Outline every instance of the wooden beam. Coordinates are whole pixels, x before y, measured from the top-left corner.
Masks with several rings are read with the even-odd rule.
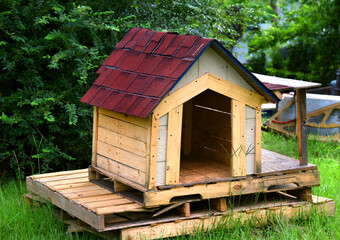
[[[231,129],[232,133],[231,142],[232,140],[231,165],[231,173],[232,177],[241,176],[245,176],[246,172],[245,143],[246,140],[245,135],[245,104],[236,100],[231,99],[231,112],[232,116],[231,121],[232,127]]]
[[[301,192],[301,196],[302,200],[306,201],[311,202],[313,201],[311,188],[310,187],[308,188],[302,189]]]
[[[261,104],[265,102],[265,98],[259,94],[239,86],[228,81],[224,79],[210,73],[207,73],[202,76],[191,82],[175,92],[164,98],[156,108],[154,111],[156,118],[159,118],[176,107],[183,104],[204,91],[208,89],[216,92],[233,99],[243,102],[252,107],[256,109],[260,109]]]
[[[178,207],[177,210],[180,215],[186,217],[190,217],[190,204],[191,203],[187,202],[183,204]]]
[[[227,205],[226,198],[217,198],[215,199],[211,199],[212,207],[218,211],[225,212],[223,211],[227,211]]]
[[[155,117],[158,119],[162,116],[170,111],[175,108],[183,104],[199,94],[204,91],[208,89],[208,74],[205,74],[175,92],[168,96],[163,99],[159,104],[154,111]]]
[[[249,90],[228,81],[213,74],[207,72],[209,81],[208,80],[209,85],[209,89],[228,97],[237,100],[241,102],[247,103],[249,106],[258,110],[262,103],[266,102],[265,98],[261,95],[256,92],[252,91]]]
[[[98,133],[98,107],[94,106],[93,109],[93,131],[92,148],[92,164],[93,166],[97,166],[97,151]]]
[[[150,149],[149,160],[147,168],[147,177],[148,175],[147,182],[147,188],[150,189],[156,189],[156,184],[157,164],[157,160],[158,142],[159,122],[157,118],[156,118],[154,114],[152,114],[151,118],[152,118],[151,122],[150,137]]]
[[[297,89],[296,91],[297,103],[297,130],[298,134],[299,150],[299,160],[301,165],[307,165],[308,163],[307,141],[307,136],[306,115],[306,89]]]
[[[166,166],[165,184],[175,184],[179,183],[180,167],[181,143],[182,121],[183,109],[183,105],[179,105],[181,106],[177,107],[169,112],[168,123],[167,143]]]
[[[261,142],[261,109],[257,110],[256,109],[255,124],[255,174],[261,174],[261,166],[262,156],[261,151],[262,153]]]
[[[191,153],[191,149],[192,127],[192,112],[193,104],[192,100],[189,100],[188,102],[183,105],[183,125],[185,126],[183,134],[183,152],[185,155],[189,155]]]

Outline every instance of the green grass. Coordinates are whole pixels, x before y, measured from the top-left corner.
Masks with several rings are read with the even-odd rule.
[[[87,233],[75,234],[71,236],[67,234],[67,226],[57,221],[53,214],[53,207],[48,204],[38,207],[32,207],[24,202],[22,196],[26,192],[25,183],[20,181],[10,180],[7,181],[3,180],[0,183],[0,239],[102,239],[94,234]],[[340,239],[340,217],[337,213],[335,217],[326,217],[320,214],[314,212],[307,218],[299,216],[291,220],[287,220],[274,217],[264,225],[256,226],[250,222],[243,224],[237,221],[232,224],[227,222],[227,225],[233,225],[233,228],[227,229],[220,226],[216,229],[205,232],[198,230],[196,234],[188,236],[180,236],[174,239],[273,239]],[[321,186],[313,188],[313,194],[320,196],[331,198],[335,200],[337,209],[340,207],[340,194],[339,190],[340,176],[340,147],[338,143],[330,142],[319,142],[309,138],[308,145],[309,162],[317,165],[321,173]],[[263,132],[262,136],[263,147],[282,154],[296,158],[298,157],[298,147],[296,139],[286,138],[282,136],[271,133]]]

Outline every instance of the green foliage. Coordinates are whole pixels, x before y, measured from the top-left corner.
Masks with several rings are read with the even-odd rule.
[[[340,5],[334,0],[320,0],[316,1],[312,0],[305,0],[295,1],[288,0],[284,1],[280,1],[280,14],[272,16],[270,29],[253,31],[249,40],[250,68],[254,71],[267,74],[319,82],[326,85],[336,77],[336,71],[340,63],[340,37],[338,16],[340,9]]]
[[[38,171],[45,172],[53,170],[65,169],[89,165],[90,161],[92,123],[90,106],[80,103],[80,99],[95,78],[95,71],[99,65],[112,50],[114,45],[123,33],[119,32],[119,27],[130,27],[130,19],[134,16],[116,17],[113,11],[96,12],[89,7],[70,3],[62,5],[55,1],[1,1],[1,10],[0,34],[2,42],[0,52],[2,73],[0,77],[1,88],[0,93],[1,132],[2,140],[0,144],[0,160],[5,167],[9,166],[13,169],[20,170],[22,175]]]
[[[253,10],[233,1],[231,5],[219,0],[197,1],[190,0],[178,1],[168,0],[150,1],[110,1],[106,0],[96,1],[79,0],[70,2],[66,1],[62,2],[54,0],[30,0],[26,1],[14,0],[2,0],[0,4],[0,62],[1,66],[0,85],[0,133],[2,137],[0,144],[0,162],[6,171],[14,171],[21,176],[34,173],[85,167],[90,164],[92,125],[92,107],[79,101],[97,77],[95,72],[128,30],[135,26],[148,27],[154,30],[169,30],[216,38],[229,46],[234,45],[241,29],[254,18]]]

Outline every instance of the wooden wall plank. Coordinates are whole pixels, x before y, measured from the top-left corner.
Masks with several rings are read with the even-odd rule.
[[[156,187],[157,166],[157,162],[158,142],[159,121],[152,113],[151,119],[151,129],[149,135],[150,133],[150,150],[148,166],[148,171],[147,188],[150,189],[155,189]]]
[[[157,164],[156,185],[159,186],[161,185],[165,185],[165,177],[166,161],[167,143],[167,139],[168,119],[168,114],[164,114],[159,120],[158,142],[157,155]]]
[[[245,110],[246,132],[245,130],[246,138],[246,174],[254,174],[255,172],[255,146],[256,148],[255,137],[256,125],[255,121],[256,111],[255,109],[248,106],[246,106]]]
[[[146,143],[148,142],[148,135],[149,133],[147,128],[144,128],[118,119],[114,118],[101,114],[99,114],[98,119],[98,126],[120,134]]]
[[[136,125],[144,128],[148,128],[149,123],[149,119],[147,118],[142,118],[130,115],[128,115],[100,108],[98,110],[99,114],[102,114],[116,119]]]
[[[94,106],[93,109],[93,130],[92,147],[92,165],[95,166],[96,166],[97,162],[96,161],[97,148],[98,132],[98,107]]]
[[[118,162],[136,169],[141,171],[146,172],[146,158],[127,151],[100,141],[98,141],[98,148],[97,153],[106,157],[114,160]]]
[[[192,131],[192,118],[193,102],[194,101],[190,100],[184,104],[183,105],[183,152],[186,156],[187,155],[191,153]]]
[[[232,99],[231,102],[231,106],[232,120],[231,118],[232,126],[231,128],[232,132],[232,148],[231,171],[233,177],[240,176],[246,176],[246,170],[245,147],[245,104],[236,100]]]
[[[98,155],[97,158],[98,163],[98,167],[100,168],[127,179],[139,184],[142,186],[145,186],[145,182],[146,176],[145,172],[135,169],[106,157],[102,156],[103,155]]]
[[[116,132],[114,132],[102,127],[98,127],[98,141],[100,141],[111,145],[117,147],[124,149],[128,151],[136,154],[142,157],[146,157],[147,153],[147,148],[146,150],[147,145],[146,143],[126,136],[120,134]]]
[[[182,120],[183,110],[183,105],[179,106],[169,112],[168,121],[168,127],[167,148],[166,171],[166,184],[175,184],[179,183],[180,167],[181,143]]]
[[[261,141],[262,137],[261,139],[261,109],[257,110],[256,109],[255,128],[255,174],[261,174],[262,158],[261,151],[262,153]]]

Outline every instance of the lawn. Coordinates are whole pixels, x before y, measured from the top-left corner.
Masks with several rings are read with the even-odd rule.
[[[23,201],[22,195],[27,192],[24,181],[6,180],[2,179],[0,182],[0,239],[102,239],[99,237],[89,233],[73,234],[71,237],[67,232],[67,226],[57,221],[53,214],[53,207],[48,204],[41,207],[32,207]],[[261,226],[255,226],[250,223],[244,224],[235,223],[235,227],[230,229],[226,229],[221,226],[214,230],[204,233],[199,231],[194,235],[183,237],[179,237],[176,239],[340,239],[340,217],[338,213],[333,217],[326,217],[320,214],[313,213],[307,218],[298,217],[290,221],[278,218],[274,218],[265,225]],[[336,207],[339,208],[340,198],[339,190],[340,176],[340,147],[338,143],[332,142],[325,143],[317,141],[313,139],[308,139],[308,152],[309,162],[317,165],[321,173],[321,186],[313,188],[313,194],[316,195],[334,199],[336,202]],[[271,133],[263,132],[262,137],[263,147],[270,150],[296,158],[298,157],[298,148],[296,139],[291,139]]]

